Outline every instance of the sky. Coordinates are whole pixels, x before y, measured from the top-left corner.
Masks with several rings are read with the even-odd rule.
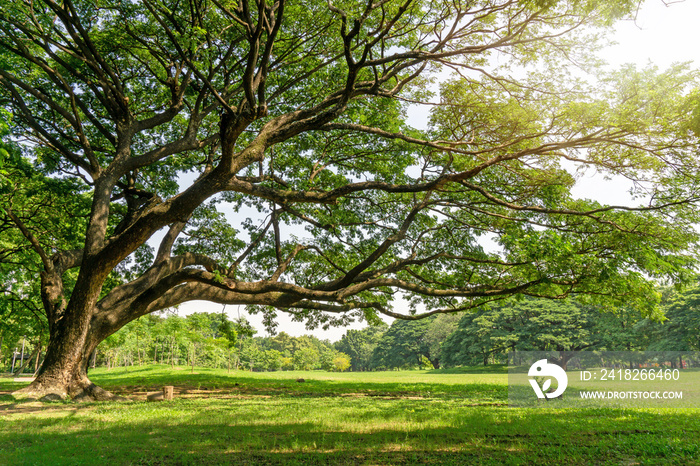
[[[694,61],[696,66],[700,68],[700,31],[697,27],[697,22],[700,17],[700,3],[696,0],[677,1],[647,0],[639,12],[635,21],[627,21],[617,24],[614,38],[619,44],[608,49],[602,56],[613,65],[628,63],[636,63],[643,66],[651,62],[662,69],[667,68],[674,62]]]
[[[697,28],[697,21],[700,16],[700,1],[696,0],[677,1],[647,0],[639,11],[634,21],[624,21],[617,24],[612,38],[617,44],[603,51],[601,58],[605,59],[613,69],[629,63],[635,63],[639,69],[650,65],[657,66],[660,71],[666,69],[679,62],[693,62],[692,68],[700,69],[700,32]],[[629,198],[628,193],[633,183],[620,177],[607,181],[602,181],[600,176],[591,171],[579,179],[571,193],[576,197],[593,199],[603,203],[613,203],[620,204],[620,200]]]
[[[636,63],[640,68],[652,63],[661,70],[666,69],[676,62],[692,61],[694,68],[700,69],[700,31],[697,27],[697,23],[700,18],[700,1],[696,0],[677,1],[647,0],[640,9],[634,21],[625,21],[617,24],[612,38],[617,44],[603,51],[600,56],[615,68],[627,63]],[[606,183],[592,173],[581,178],[573,190],[574,196],[591,198],[603,202],[626,197],[629,185],[619,180],[611,180]],[[259,337],[268,335],[264,328],[261,315],[248,315],[243,306],[224,306],[210,302],[194,301],[180,305],[178,312],[181,316],[196,312],[225,312],[232,318],[244,315],[258,331]],[[293,322],[285,313],[279,312],[277,332],[283,331],[294,336],[312,334],[322,339],[338,341],[349,328],[362,328],[367,324],[355,324],[350,327],[339,328],[307,330],[303,323]]]

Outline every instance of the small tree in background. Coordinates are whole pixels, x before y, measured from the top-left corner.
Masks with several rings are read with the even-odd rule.
[[[351,364],[351,360],[349,356],[343,353],[337,353],[334,357],[332,363],[332,370],[336,372],[343,372],[350,368]]]

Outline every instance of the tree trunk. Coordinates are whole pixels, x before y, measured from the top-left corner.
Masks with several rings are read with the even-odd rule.
[[[38,371],[39,366],[39,362],[42,350],[41,342],[39,342],[38,345],[38,349],[36,353],[36,357],[34,367],[34,373],[35,375]]]
[[[196,347],[193,343],[192,350],[192,351],[191,370],[192,374],[194,371],[195,362],[195,358],[196,354],[195,355]]]
[[[122,399],[102,389],[91,382],[87,376],[87,370],[91,355],[101,341],[120,327],[114,326],[113,330],[109,332],[100,331],[101,339],[97,335],[97,331],[89,332],[90,327],[89,312],[79,313],[68,313],[52,326],[49,343],[46,354],[35,380],[29,386],[13,393],[18,398],[29,398],[43,400],[63,400],[69,398],[78,401],[107,400]]]
[[[75,401],[112,400],[118,400],[123,399],[93,384],[87,376],[87,368],[90,360],[89,356],[94,348],[86,348],[78,362],[72,364],[65,359],[49,364],[48,352],[36,379],[31,385],[15,393],[19,397],[33,398],[45,401],[64,399],[69,397]]]

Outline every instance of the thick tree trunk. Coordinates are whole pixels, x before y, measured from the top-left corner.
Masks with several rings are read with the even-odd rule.
[[[14,393],[15,397],[37,399],[41,401],[64,400],[69,398],[75,401],[94,401],[117,400],[121,398],[95,385],[87,376],[87,371],[90,360],[90,356],[99,342],[92,340],[83,346],[83,350],[78,352],[78,358],[75,357],[76,351],[51,352],[51,342],[47,350],[47,355],[34,382],[27,387]]]
[[[92,383],[87,376],[87,372],[90,356],[97,346],[110,333],[99,339],[94,332],[90,332],[89,311],[80,315],[67,315],[53,327],[45,357],[35,380],[29,386],[13,393],[16,398],[31,398],[44,401],[49,400],[64,400],[68,398],[78,401],[113,400],[120,398]]]

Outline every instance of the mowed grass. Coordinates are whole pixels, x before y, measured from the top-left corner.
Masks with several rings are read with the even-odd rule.
[[[493,368],[485,374],[474,370],[359,373],[294,372],[254,373],[196,368],[193,375],[189,368],[149,367],[91,371],[91,378],[98,384],[132,399],[124,402],[76,403],[15,402],[6,392],[26,385],[0,378],[0,442],[0,465],[28,464],[55,465],[68,464],[396,464],[623,464],[700,464],[700,410],[629,410],[613,409],[557,410],[548,408],[516,409],[507,407],[507,374],[503,368]],[[146,392],[158,390],[164,385],[176,385],[176,398],[173,402],[145,403]]]

